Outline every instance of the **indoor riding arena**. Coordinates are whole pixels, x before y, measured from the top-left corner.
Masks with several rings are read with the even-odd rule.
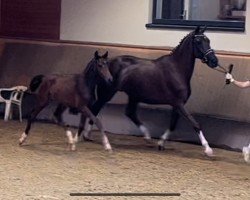
[[[9,200],[115,199],[191,199],[233,199],[246,200],[250,199],[250,163],[249,159],[250,147],[250,86],[249,82],[250,72],[250,25],[250,4],[245,1],[213,0],[214,6],[201,1],[125,0],[84,0],[0,0],[1,15],[0,22],[0,199]],[[166,85],[158,98],[153,88],[147,93],[142,92],[156,84],[160,89],[162,80],[153,76],[159,68],[165,69],[159,75]],[[100,94],[108,96],[110,86],[114,92],[105,102],[98,115],[95,109],[101,98]],[[75,141],[79,126],[84,128],[85,140]],[[88,121],[83,125],[82,114],[92,118],[94,124],[91,130]],[[71,82],[62,81],[71,74],[78,74],[72,79],[74,88],[69,90]],[[135,73],[137,80],[127,79],[135,69],[143,69]],[[125,63],[127,68],[113,72],[112,66],[120,67]],[[176,20],[174,13],[185,11],[181,19]],[[61,105],[65,106],[59,118],[55,113]],[[246,83],[244,89],[237,85],[238,80]],[[104,68],[109,70],[105,73],[113,78],[108,80],[103,72]],[[41,92],[48,85],[52,88],[46,93]],[[160,98],[167,98],[166,103],[157,103]],[[91,68],[95,74],[91,77],[87,76]],[[209,6],[211,12],[207,13],[204,6]],[[129,87],[123,87],[126,79]],[[60,87],[56,85],[60,81],[64,83]],[[203,11],[197,13],[195,6]],[[182,93],[188,98],[182,100]],[[138,100],[134,105],[131,99]],[[118,65],[112,65],[115,59]],[[41,102],[46,96],[47,102]],[[172,106],[178,113],[172,112]],[[181,77],[186,77],[183,84]],[[193,91],[185,90],[188,86]],[[135,94],[129,91],[140,91]],[[148,73],[147,69],[155,69]],[[50,74],[56,74],[57,79]],[[89,86],[93,81],[95,86]],[[72,113],[72,108],[78,109]],[[180,118],[175,117],[179,112]],[[98,76],[100,80],[93,80]],[[109,149],[108,140],[112,149]],[[134,112],[138,114],[138,120]]]

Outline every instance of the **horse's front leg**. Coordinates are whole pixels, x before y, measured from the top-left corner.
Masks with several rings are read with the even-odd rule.
[[[203,133],[199,124],[185,108],[184,105],[181,105],[177,107],[177,108],[180,113],[181,114],[189,121],[198,135],[202,145],[203,146],[205,150],[204,151],[207,156],[211,156],[213,155],[213,151],[211,147],[209,145],[204,135],[203,134]]]
[[[98,118],[94,116],[87,106],[84,106],[81,110],[82,114],[86,117],[90,118],[90,120],[91,120],[96,124],[97,128],[101,131],[102,135],[103,144],[106,151],[107,150],[112,151],[112,148],[110,144],[107,136],[104,130],[103,126],[101,122]]]
[[[94,104],[89,107],[94,116],[97,116],[100,111],[107,102],[111,100],[111,99],[117,91],[114,87],[109,87],[105,84],[103,85],[98,85],[97,90],[97,100]],[[83,139],[86,141],[91,141],[90,136],[90,131],[92,130],[93,122],[93,121],[88,118],[85,121],[83,136]],[[78,136],[83,135],[80,132]]]

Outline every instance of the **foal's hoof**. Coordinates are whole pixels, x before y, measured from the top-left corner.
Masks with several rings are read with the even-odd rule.
[[[71,151],[76,151],[76,145],[74,144],[69,144],[68,146],[68,150]]]
[[[158,150],[161,151],[165,150],[164,143],[164,141],[163,140],[159,140],[158,143]]]
[[[165,147],[160,145],[158,145],[158,150],[160,151],[164,151],[165,149]]]

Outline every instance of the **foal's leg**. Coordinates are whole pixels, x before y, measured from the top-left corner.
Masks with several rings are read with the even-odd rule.
[[[101,132],[103,137],[103,139],[102,137],[103,143],[105,150],[112,150],[112,149],[107,136],[106,135],[104,129],[100,120],[93,115],[87,106],[83,107],[81,110],[82,114],[91,119],[96,125]]]
[[[72,131],[68,128],[70,127],[66,125],[66,135],[68,139],[69,149],[69,150],[74,151],[76,150],[76,142],[74,138],[73,137]]]
[[[34,121],[36,117],[40,112],[47,104],[48,103],[43,103],[45,104],[42,104],[33,109],[29,117],[28,118],[28,119],[25,131],[22,134],[19,140],[19,145],[22,145],[24,143],[28,136],[31,126],[31,125]]]
[[[56,123],[60,125],[62,124],[62,115],[64,111],[65,111],[67,107],[62,104],[58,104],[58,105],[54,113],[53,112],[53,117]]]
[[[192,116],[184,107],[184,105],[180,105],[178,108],[178,109],[183,116],[191,123],[194,129],[197,133],[201,142],[201,143],[205,150],[204,151],[207,156],[211,156],[213,155],[213,151],[210,147],[207,141],[204,136],[200,126],[199,124]]]
[[[158,142],[158,146],[159,150],[163,150],[164,148],[165,141],[169,139],[171,132],[173,132],[175,129],[179,118],[179,114],[176,108],[173,108],[172,112],[171,113],[170,124],[170,128],[165,131],[163,135],[162,135],[160,140]]]
[[[138,101],[136,101],[129,97],[129,99],[128,104],[127,104],[125,113],[127,117],[128,116],[132,121],[133,122],[134,122],[136,126],[138,126],[141,131],[144,135],[144,139],[148,140],[152,139],[151,138],[150,134],[148,130],[142,123],[138,118],[137,113],[136,114],[137,110]]]

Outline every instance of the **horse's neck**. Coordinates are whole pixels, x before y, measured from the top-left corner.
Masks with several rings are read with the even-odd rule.
[[[171,55],[176,63],[176,67],[178,67],[185,76],[185,79],[186,77],[188,81],[190,81],[194,70],[195,60],[193,45],[189,43],[191,43],[191,41],[187,41],[189,42],[185,42],[177,48],[175,50]]]

